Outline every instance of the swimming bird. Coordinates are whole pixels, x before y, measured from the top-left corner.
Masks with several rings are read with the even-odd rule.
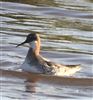
[[[58,64],[47,59],[43,57],[40,53],[40,47],[41,43],[39,34],[38,34],[34,32],[29,34],[28,34],[25,41],[20,44],[17,45],[17,47],[22,45],[26,43],[30,44],[29,45],[29,49],[26,57],[25,60],[21,66],[22,71],[31,72],[43,74],[52,75],[67,76],[71,75],[80,70],[80,65],[68,65]]]

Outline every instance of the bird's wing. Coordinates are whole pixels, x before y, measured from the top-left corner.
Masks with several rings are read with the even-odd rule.
[[[41,65],[43,69],[46,74],[48,73],[49,74],[54,74],[56,72],[55,69],[55,63],[54,63],[49,60],[45,58],[40,55],[41,56],[36,57],[38,58],[38,61]]]

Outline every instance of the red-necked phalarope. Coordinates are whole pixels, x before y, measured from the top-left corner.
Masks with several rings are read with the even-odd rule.
[[[29,34],[26,39],[25,41],[20,44],[17,45],[17,47],[26,43],[29,43],[29,50],[24,62],[21,67],[22,70],[27,72],[31,72],[40,73],[51,75],[59,75],[63,76],[66,75],[66,76],[74,74],[75,72],[80,70],[80,66],[78,65],[67,65],[57,64],[53,62],[52,62],[49,60],[45,58],[40,55],[40,39],[39,35],[33,32],[34,33]]]

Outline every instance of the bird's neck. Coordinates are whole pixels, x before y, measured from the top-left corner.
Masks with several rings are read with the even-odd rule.
[[[40,51],[40,46],[41,42],[40,44],[40,38],[38,34],[37,37],[37,41],[34,41],[30,43],[31,47],[33,51],[33,52],[36,56],[39,55]]]

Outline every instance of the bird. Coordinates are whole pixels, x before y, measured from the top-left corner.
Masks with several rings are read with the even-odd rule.
[[[30,32],[32,33],[28,34],[25,41],[17,45],[16,47],[18,47],[25,44],[29,44],[29,49],[25,59],[23,63],[20,68],[23,70],[21,71],[30,72],[42,74],[51,75],[66,76],[72,75],[81,69],[80,64],[76,65],[70,65],[58,64],[49,60],[50,59],[47,59],[40,54],[41,40],[39,34],[36,32]]]

